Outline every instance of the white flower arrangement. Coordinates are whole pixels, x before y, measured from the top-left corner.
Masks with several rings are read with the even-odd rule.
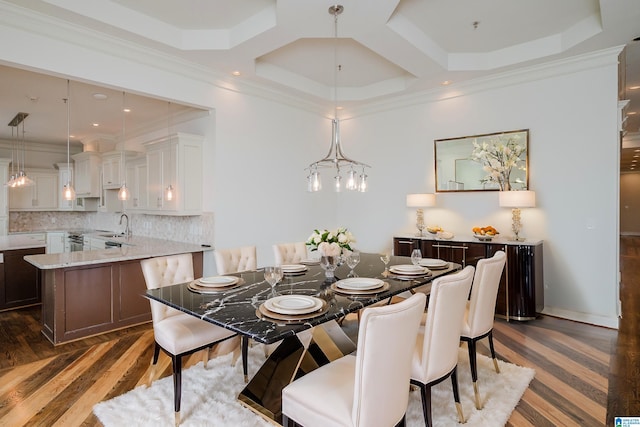
[[[476,141],[473,142],[474,149],[471,155],[471,159],[482,164],[484,171],[488,173],[481,182],[493,182],[497,183],[502,191],[506,191],[510,190],[510,176],[511,172],[514,167],[524,169],[526,160],[519,158],[525,152],[526,148],[524,144],[519,143],[520,135],[513,135],[507,136],[503,134],[486,142],[480,144]]]
[[[341,227],[334,231],[330,231],[325,229],[321,230],[315,230],[309,237],[306,242],[311,252],[317,250],[323,256],[339,256],[344,251],[352,252],[351,244],[355,242],[354,236],[345,227]]]

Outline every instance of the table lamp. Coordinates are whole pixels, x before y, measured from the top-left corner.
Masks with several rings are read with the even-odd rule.
[[[429,193],[420,193],[416,194],[408,194],[406,197],[406,203],[407,207],[414,207],[418,208],[416,212],[417,214],[416,222],[416,226],[420,232],[416,235],[422,237],[424,228],[425,228],[423,212],[423,207],[430,207],[435,206],[435,194]]]
[[[518,235],[522,227],[521,220],[521,208],[535,207],[535,192],[523,190],[521,191],[503,191],[499,192],[499,205],[502,207],[508,207],[512,208],[512,230],[514,233],[513,241],[522,241],[526,240]]]

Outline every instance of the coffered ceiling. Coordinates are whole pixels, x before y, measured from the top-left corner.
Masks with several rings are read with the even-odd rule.
[[[254,85],[322,106],[331,106],[335,102],[350,107],[422,91],[440,90],[444,81],[454,84],[518,68],[616,46],[627,45],[627,86],[640,86],[640,42],[630,42],[640,36],[640,8],[635,0],[343,0],[344,11],[338,18],[338,39],[334,37],[334,19],[327,9],[334,3],[324,0],[0,0],[0,9],[10,9],[14,14],[37,15],[53,24],[86,31],[166,55],[195,66],[219,79]],[[32,140],[53,141],[66,140],[66,110],[60,105],[66,89],[66,80],[0,67],[0,118],[8,123],[20,109],[41,109],[65,125],[64,129],[57,128],[43,118],[33,116],[27,119],[26,132]],[[72,112],[74,130],[82,139],[94,134],[115,138],[122,132],[122,95],[117,91],[72,82],[72,89],[78,91]],[[142,121],[167,120],[167,103],[131,95],[129,100],[138,102],[149,117],[128,117],[131,126],[141,125]],[[627,98],[632,100],[627,111],[638,113],[627,120],[628,130],[636,133],[640,127],[640,90],[627,90]],[[107,90],[108,101],[101,103],[92,96]],[[92,128],[90,114],[105,123],[97,129]],[[11,132],[10,127],[0,127],[0,138],[7,139]],[[89,105],[82,98],[94,99]]]

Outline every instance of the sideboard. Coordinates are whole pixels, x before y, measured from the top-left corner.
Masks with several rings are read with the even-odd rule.
[[[428,236],[419,237],[413,236],[395,236],[393,240],[394,255],[405,256],[410,256],[413,249],[420,249],[424,258],[435,258],[458,263],[464,266],[469,265],[475,266],[479,259],[490,257],[499,250],[505,251],[507,260],[499,288],[495,311],[496,316],[511,320],[533,320],[544,308],[543,259],[543,241],[509,241],[503,238],[495,238],[490,241],[475,241],[474,237],[446,240]]]

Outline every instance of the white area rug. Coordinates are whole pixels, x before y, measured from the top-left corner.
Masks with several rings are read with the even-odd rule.
[[[231,366],[231,353],[209,361],[206,370],[201,362],[183,371],[181,415],[183,426],[247,427],[271,425],[238,402],[235,398],[244,387],[241,363]],[[458,376],[462,407],[467,421],[465,427],[483,427],[504,426],[535,374],[533,369],[521,367],[500,361],[501,374],[496,374],[491,359],[478,355],[479,388],[484,404],[483,410],[477,411],[473,402],[473,391],[466,347],[461,347]],[[141,386],[125,394],[94,406],[94,412],[105,427],[138,426],[174,426],[172,376],[152,382],[151,387]],[[458,423],[449,379],[432,388],[433,426],[450,427]],[[420,395],[420,391],[412,391],[407,416],[407,426],[424,426]],[[264,360],[264,352],[261,345],[249,348],[249,375],[254,374]]]

